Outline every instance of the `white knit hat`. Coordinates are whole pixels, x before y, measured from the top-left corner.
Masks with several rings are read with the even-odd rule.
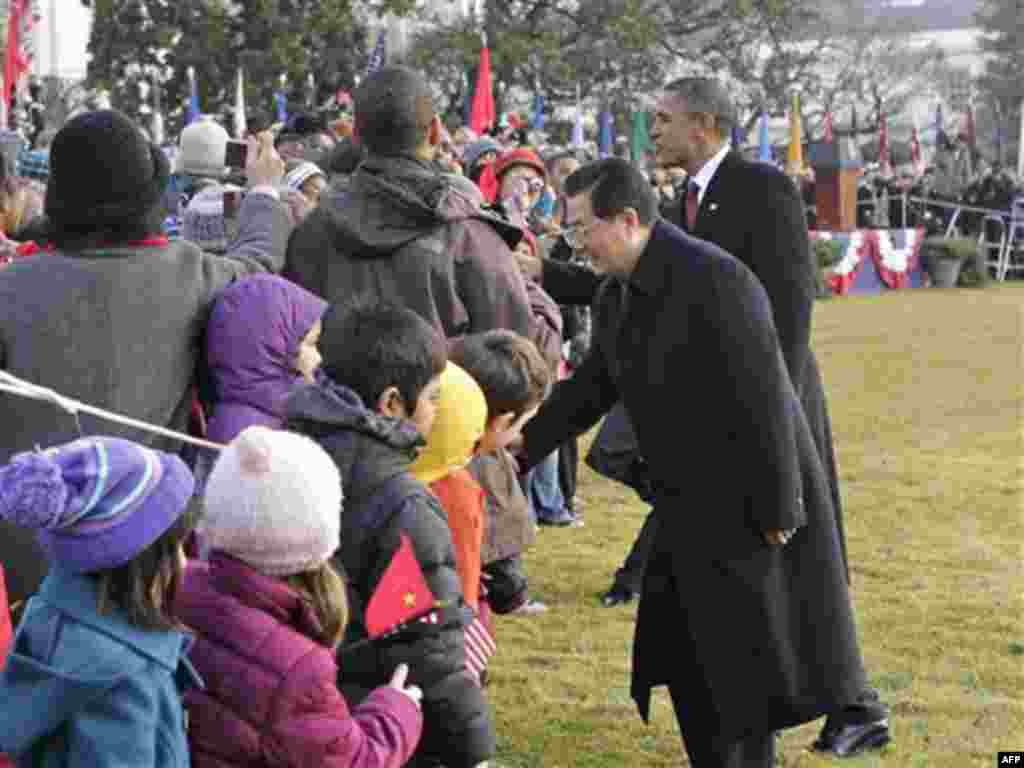
[[[326,178],[326,174],[315,164],[304,160],[284,176],[284,184],[290,189],[298,191],[302,191],[302,185],[311,178],[318,176]]]
[[[199,527],[204,542],[210,549],[221,550],[249,564],[262,573],[273,576],[286,576],[316,569],[328,560],[339,547],[342,504],[341,478],[337,467],[325,451],[309,438],[290,432],[255,426],[245,430],[223,450],[212,471],[206,487],[205,512]]]
[[[226,130],[211,118],[203,117],[186,126],[180,137],[176,172],[198,176],[222,177],[228,172],[225,164],[227,143],[230,137]]]

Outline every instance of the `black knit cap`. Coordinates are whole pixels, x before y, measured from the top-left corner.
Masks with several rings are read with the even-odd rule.
[[[48,217],[62,228],[83,232],[96,231],[106,225],[143,216],[160,200],[169,179],[169,163],[161,150],[147,141],[132,121],[116,109],[83,113],[69,121],[57,134],[50,148],[50,175],[45,197],[45,211]]]

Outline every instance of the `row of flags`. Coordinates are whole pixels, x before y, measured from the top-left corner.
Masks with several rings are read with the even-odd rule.
[[[7,38],[4,67],[3,97],[0,103],[0,125],[7,125],[7,114],[13,95],[25,92],[34,54],[32,30],[40,18],[38,0],[9,0]],[[466,88],[465,121],[475,133],[481,134],[495,126],[497,119],[493,94],[491,59],[486,34],[482,32],[480,60],[473,89]],[[790,117],[790,144],[786,165],[788,172],[799,173],[804,170],[799,94],[794,94]],[[633,113],[630,135],[630,153],[634,161],[640,161],[651,149],[646,111],[638,110]],[[615,126],[611,111],[603,110],[598,117],[598,147],[601,158],[613,154],[615,143]],[[243,69],[237,71],[233,126],[236,137],[243,138],[247,129]],[[190,66],[187,71],[189,94],[186,110],[186,125],[199,118],[201,111],[195,69]],[[369,58],[366,74],[370,75],[386,64],[386,29],[382,29]],[[577,147],[585,143],[580,84],[576,85],[576,106],[571,145]],[[887,123],[884,114],[880,122],[880,143],[879,162],[883,175],[891,172]],[[768,135],[768,115],[761,111],[758,159],[772,163],[773,156]],[[535,130],[543,129],[545,122],[545,99],[538,86],[529,125]],[[282,74],[281,88],[274,92],[274,104],[277,121],[283,124],[288,119],[287,98],[284,92],[285,79]],[[163,119],[159,99],[159,88],[154,86],[153,137],[159,141],[163,136]],[[916,172],[923,170],[918,129],[914,125],[911,138],[912,161]],[[964,131],[969,145],[975,147],[977,139],[973,108],[969,108],[965,118]],[[940,144],[946,136],[942,108],[938,104],[934,123],[935,143]],[[825,141],[833,142],[833,118],[830,110],[825,117]],[[996,128],[995,143],[1001,156],[1006,133],[1001,125]],[[1018,161],[1018,175],[1024,178],[1024,140],[1021,140]],[[744,140],[739,128],[734,128],[732,139],[734,146],[740,146]],[[851,106],[851,128],[855,134],[858,126],[856,108]],[[339,92],[337,101],[352,103],[350,94]],[[1021,104],[1021,132],[1024,137],[1024,102]],[[310,90],[314,86],[310,73]]]
[[[802,148],[802,136],[799,95],[794,93],[790,116],[790,142],[785,166],[788,173],[799,174],[805,170]],[[879,134],[879,166],[882,176],[892,176],[891,150],[886,114],[880,115]],[[760,125],[759,160],[773,163],[773,156],[768,134],[768,117],[766,111],[762,110]],[[915,175],[923,174],[924,168],[918,127],[913,125],[910,142],[911,160]],[[969,106],[962,125],[962,134],[968,147],[977,148],[977,134],[973,106]],[[935,146],[942,146],[948,139],[941,103],[936,109],[934,121],[927,127],[935,133]],[[824,120],[824,140],[831,143],[834,139],[833,114],[828,110]],[[1002,156],[1002,146],[1005,141],[1005,131],[1000,124],[996,129],[995,140],[998,155]],[[1018,160],[1018,176],[1024,178],[1024,140],[1021,140]],[[851,106],[851,131],[856,135],[858,128],[856,108]],[[1021,134],[1024,138],[1024,100],[1021,106]],[[740,145],[734,138],[734,145]]]

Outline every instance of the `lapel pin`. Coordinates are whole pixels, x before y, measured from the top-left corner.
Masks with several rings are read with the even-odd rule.
[[[713,202],[709,204],[709,212],[713,212],[717,210],[718,206],[718,204]]]

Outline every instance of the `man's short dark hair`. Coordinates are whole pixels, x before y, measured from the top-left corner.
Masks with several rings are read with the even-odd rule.
[[[431,90],[425,78],[420,72],[406,67],[393,66],[382,68],[366,78],[357,89],[355,95],[355,123],[359,139],[372,154],[391,155],[412,152],[424,142],[435,114]]]
[[[733,127],[738,123],[736,108],[725,87],[716,79],[704,77],[687,77],[675,80],[666,85],[664,90],[684,99],[688,112],[708,114],[716,117],[721,138],[730,138]]]
[[[548,394],[551,384],[550,369],[533,342],[509,330],[494,330],[468,336],[455,343],[451,353],[451,361],[466,370],[476,381],[484,393],[488,408],[488,422],[505,413],[512,413],[516,418],[542,402]]]
[[[322,317],[322,331],[319,343],[323,372],[335,382],[349,388],[359,395],[368,409],[375,410],[380,396],[390,387],[397,388],[407,411],[411,414],[423,390],[431,380],[442,372],[447,363],[447,346],[442,336],[414,311],[364,299],[358,299],[345,305],[332,304]]]
[[[649,226],[658,217],[658,206],[656,197],[650,185],[636,168],[622,158],[611,157],[585,165],[569,176],[564,183],[564,193],[566,197],[572,197],[590,191],[594,216],[603,219],[610,219],[627,208],[636,209],[640,225]]]

